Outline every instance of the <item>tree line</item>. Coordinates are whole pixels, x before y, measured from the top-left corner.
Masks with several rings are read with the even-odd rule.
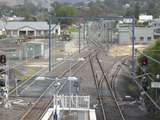
[[[5,16],[13,16],[13,15],[25,17],[25,20],[31,21],[42,20],[48,20],[49,13],[50,14],[56,16],[81,16],[83,17],[88,16],[86,17],[93,16],[134,16],[138,19],[139,14],[150,14],[154,16],[155,17],[159,17],[160,15],[160,9],[159,4],[160,6],[160,1],[158,0],[106,0],[100,1],[102,0],[96,0],[95,2],[91,1],[87,3],[81,2],[74,4],[70,4],[55,2],[51,4],[51,9],[52,10],[48,11],[48,8],[45,8],[40,5],[37,5],[37,6],[31,2],[27,1],[23,2],[25,3],[21,5],[11,6],[13,7],[8,6],[5,4],[0,4],[0,17]],[[65,21],[63,20],[60,22],[69,24],[73,22],[72,20],[68,21],[70,20]]]

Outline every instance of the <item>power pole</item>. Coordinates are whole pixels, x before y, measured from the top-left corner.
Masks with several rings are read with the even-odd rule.
[[[81,52],[80,48],[81,50],[81,26],[79,21],[79,53]]]
[[[132,68],[132,78],[134,81],[136,77],[135,72],[135,19],[136,18],[132,17],[132,58],[131,62]]]
[[[52,29],[51,28],[51,15],[49,18],[49,40],[48,38],[49,42],[48,40],[49,52],[49,73],[51,71],[52,63],[52,47],[51,34]]]

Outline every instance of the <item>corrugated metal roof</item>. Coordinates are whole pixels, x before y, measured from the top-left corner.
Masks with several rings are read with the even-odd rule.
[[[27,22],[24,21],[22,22],[7,22],[6,27],[7,30],[15,30],[20,29],[24,27],[28,27],[38,30],[48,30],[49,28],[49,26],[47,22],[29,22],[25,21]]]

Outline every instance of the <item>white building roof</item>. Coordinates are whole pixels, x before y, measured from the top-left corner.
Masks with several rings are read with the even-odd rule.
[[[30,27],[37,30],[48,30],[49,28],[49,26],[47,22],[28,22],[22,21],[24,22],[7,22],[6,27],[7,30],[17,30],[24,27]]]

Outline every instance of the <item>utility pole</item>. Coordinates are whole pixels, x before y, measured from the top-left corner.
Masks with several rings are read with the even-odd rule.
[[[86,39],[86,30],[85,25],[86,27],[85,21],[84,19],[84,23],[83,26],[84,24],[83,33],[83,38],[84,42],[83,43],[87,42],[85,41]]]
[[[79,22],[79,54],[81,52],[80,48],[81,50],[81,39],[80,36],[81,38],[81,34],[80,31],[81,33],[81,28],[80,21]]]
[[[131,62],[132,68],[132,78],[134,81],[136,76],[135,73],[135,19],[136,18],[132,17],[132,58]]]
[[[51,34],[52,29],[51,28],[51,16],[49,16],[49,40],[48,38],[49,42],[48,40],[49,53],[49,73],[51,71],[52,63],[52,56],[51,58],[52,54],[52,47]]]

